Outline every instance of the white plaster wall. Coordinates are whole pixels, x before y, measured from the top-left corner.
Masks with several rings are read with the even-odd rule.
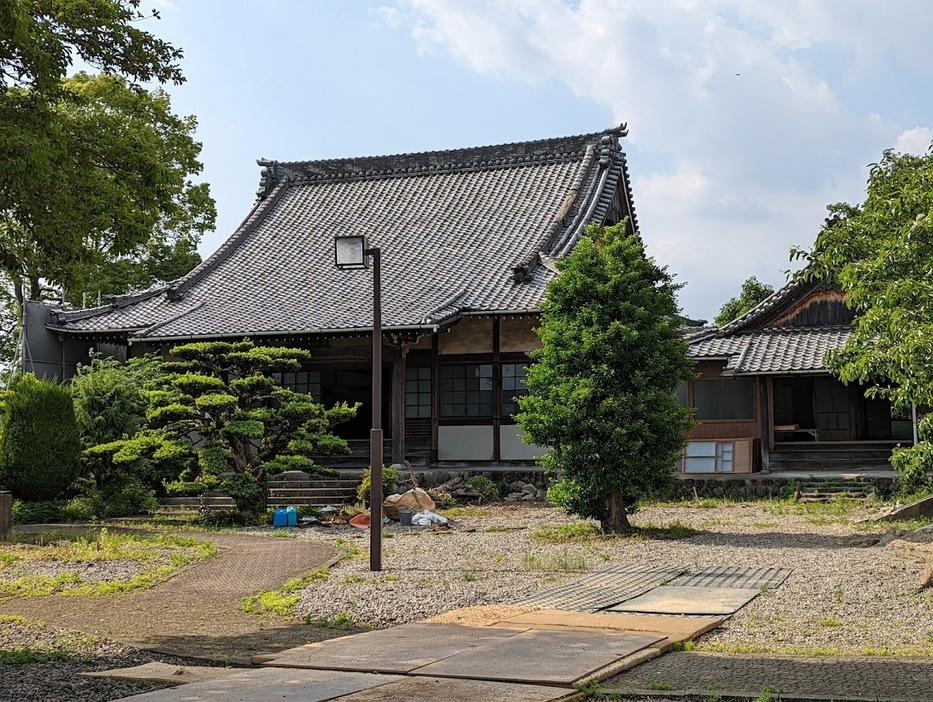
[[[547,449],[539,446],[524,443],[522,440],[523,431],[516,425],[504,425],[500,427],[500,456],[502,460],[530,460],[535,459],[546,453]]]
[[[438,426],[438,460],[492,460],[493,452],[493,426]]]

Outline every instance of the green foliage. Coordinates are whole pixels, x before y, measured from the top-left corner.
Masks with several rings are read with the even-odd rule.
[[[150,384],[144,394],[148,402],[147,417],[151,427],[128,440],[94,448],[116,463],[131,459],[170,463],[174,469],[162,481],[169,484],[175,480],[213,484],[224,473],[218,487],[236,499],[239,508],[246,511],[261,510],[264,498],[263,483],[266,473],[298,468],[310,472],[331,473],[315,465],[312,454],[350,452],[347,443],[332,433],[333,426],[355,415],[356,407],[341,403],[328,410],[307,396],[275,385],[270,374],[300,368],[310,355],[302,349],[257,346],[246,339],[237,343],[205,342],[182,345],[171,350],[181,362],[162,364],[164,374]],[[190,441],[193,434],[201,437],[197,445]]]
[[[81,431],[82,445],[87,448],[111,442],[133,435],[145,425],[146,399],[143,394],[144,386],[160,376],[160,360],[151,355],[132,359],[125,363],[93,353],[89,363],[79,365],[76,374],[70,382],[76,417]]]
[[[721,308],[714,320],[714,324],[721,327],[742,316],[774,293],[774,288],[770,284],[762,283],[753,276],[743,282],[740,295],[729,299]]]
[[[0,481],[18,497],[27,500],[52,500],[69,487],[80,471],[80,435],[71,395],[67,389],[53,381],[39,380],[30,373],[18,379],[6,396],[0,426]]]
[[[889,399],[896,410],[908,411],[912,402],[922,406],[933,406],[933,318],[933,278],[930,274],[933,246],[933,152],[920,156],[885,151],[880,162],[870,166],[866,199],[861,205],[835,204],[811,251],[794,250],[792,254],[809,262],[804,274],[835,282],[846,293],[846,304],[855,312],[854,331],[843,350],[829,354],[825,364],[844,383],[856,382],[867,387],[866,396]],[[919,445],[896,450],[891,462],[909,485],[917,485],[933,467],[933,415],[927,414],[918,423]]]
[[[158,509],[158,502],[151,488],[143,484],[136,475],[124,475],[99,487],[88,490],[82,496],[74,498],[65,505],[63,512],[67,520],[74,520],[102,519],[150,514]]]
[[[214,528],[225,528],[249,526],[263,526],[267,521],[263,512],[235,510],[231,509],[212,509],[200,512],[196,520],[197,524],[203,527]]]
[[[499,500],[500,496],[498,486],[490,479],[480,475],[470,478],[469,483],[473,489],[480,493],[483,502],[494,502]]]
[[[140,12],[140,0],[51,0],[44,2],[5,0],[0,5],[0,95],[12,86],[27,86],[39,92],[55,94],[73,62],[78,57],[85,63],[105,72],[125,75],[141,82],[184,82],[178,63],[181,56],[180,50],[158,39],[144,29],[139,20],[159,17],[155,12]]]
[[[372,483],[371,470],[367,468],[364,470],[361,482],[357,487],[357,498],[360,503],[368,506],[370,502],[370,495]],[[382,470],[383,496],[388,495],[393,486],[398,484],[400,477],[399,469],[389,466],[384,466]]]
[[[692,364],[687,357],[675,295],[676,287],[668,273],[646,257],[640,236],[628,234],[624,223],[604,229],[590,227],[569,256],[557,263],[562,274],[549,284],[538,332],[543,348],[533,353],[528,375],[529,396],[521,398],[517,419],[533,443],[551,448],[541,460],[546,469],[560,476],[562,486],[551,489],[551,496],[573,513],[600,521],[605,531],[629,531],[628,516],[640,498],[660,491],[673,480],[675,463],[681,453],[691,421],[688,410],[680,405],[675,393],[678,383],[692,377]]]
[[[62,501],[25,501],[14,498],[12,506],[12,519],[14,524],[45,524],[64,521],[63,510],[66,503]]]
[[[128,271],[103,274],[124,289],[102,290],[98,279],[100,269],[140,259],[151,249],[161,247],[195,249],[202,233],[212,228],[217,214],[206,184],[195,184],[189,179],[201,171],[200,144],[192,138],[197,125],[195,118],[173,115],[168,94],[159,89],[149,91],[128,85],[125,79],[112,73],[93,76],[79,74],[62,82],[53,99],[16,87],[0,93],[0,171],[0,209],[6,214],[0,232],[0,267],[14,286],[18,300],[40,298],[43,284],[64,285],[74,303],[82,304],[85,291],[92,294],[125,292],[125,285],[152,283],[152,279],[117,278]]]

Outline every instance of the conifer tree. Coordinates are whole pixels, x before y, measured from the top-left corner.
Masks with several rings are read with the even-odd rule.
[[[635,510],[638,499],[663,489],[671,481],[691,423],[689,410],[681,405],[676,396],[677,384],[692,377],[692,363],[688,360],[675,293],[678,288],[666,270],[647,258],[640,235],[627,233],[626,222],[603,229],[591,225],[570,255],[557,264],[561,275],[549,284],[538,331],[543,347],[534,353],[528,376],[530,395],[521,399],[517,419],[533,443],[549,447],[542,464],[561,479],[551,494],[567,511],[600,521],[604,531],[620,533],[632,530],[627,517]]]

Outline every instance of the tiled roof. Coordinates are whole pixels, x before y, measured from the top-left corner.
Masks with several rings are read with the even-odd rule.
[[[621,214],[633,217],[625,158],[618,145],[625,126],[602,133],[505,145],[395,156],[284,163],[264,161],[258,201],[246,219],[216,253],[183,278],[152,292],[114,298],[109,305],[91,310],[58,312],[56,329],[67,333],[121,335],[140,340],[276,335],[363,330],[372,324],[372,271],[339,271],[333,265],[333,236],[363,233],[382,253],[383,324],[385,328],[432,327],[468,313],[528,311],[537,308],[554,270],[548,261],[569,251],[586,225],[619,213],[612,205],[620,192]]]
[[[817,327],[782,327],[768,328],[752,332],[729,335],[718,335],[693,342],[689,348],[689,355],[696,360],[709,359],[728,359],[724,373],[730,375],[826,372],[824,358],[830,350],[842,348],[852,333],[852,327],[847,325]]]

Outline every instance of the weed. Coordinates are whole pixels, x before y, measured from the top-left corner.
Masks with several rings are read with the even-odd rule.
[[[245,598],[241,606],[241,611],[248,613],[272,613],[284,616],[291,614],[294,607],[300,600],[300,595],[295,593],[313,583],[326,581],[329,577],[329,569],[325,567],[302,578],[297,578],[289,581],[278,591],[267,591]]]
[[[721,696],[717,689],[714,685],[708,685],[706,689],[707,694],[703,702],[721,702]]]
[[[833,618],[828,618],[820,620],[821,626],[828,627],[838,627],[842,626],[842,622],[837,619]]]
[[[474,569],[464,570],[462,574],[462,579],[467,582],[474,582],[477,578],[477,574]]]
[[[691,640],[677,642],[672,646],[672,650],[677,651],[681,651],[688,652],[696,650],[697,644]]]
[[[511,529],[502,526],[495,525],[487,527],[483,531],[489,533],[499,533],[511,531]]]
[[[769,685],[765,685],[762,689],[758,696],[757,696],[753,702],[773,702],[775,699],[774,695],[780,691]]]
[[[281,530],[276,530],[272,532],[272,537],[283,538],[297,538],[298,534],[293,532]]]
[[[333,618],[323,617],[315,617],[310,614],[306,615],[303,620],[305,624],[318,626],[324,628],[338,628],[346,630],[353,628],[354,622],[352,615],[346,612],[338,612]]]
[[[651,682],[646,685],[646,690],[671,690],[675,688],[667,684],[659,682]]]
[[[66,652],[57,650],[53,651],[42,651],[26,647],[12,650],[0,650],[0,665],[22,665],[36,663],[43,663],[54,661],[70,660],[72,656]]]
[[[361,560],[367,558],[362,548],[355,544],[351,543],[348,539],[342,537],[335,540],[335,546],[340,550],[342,558],[346,560]]]
[[[833,597],[834,603],[839,604],[844,604],[844,590],[841,584],[838,584],[834,590]]]
[[[599,700],[603,698],[603,691],[601,685],[595,680],[577,688],[584,694],[584,700]]]

